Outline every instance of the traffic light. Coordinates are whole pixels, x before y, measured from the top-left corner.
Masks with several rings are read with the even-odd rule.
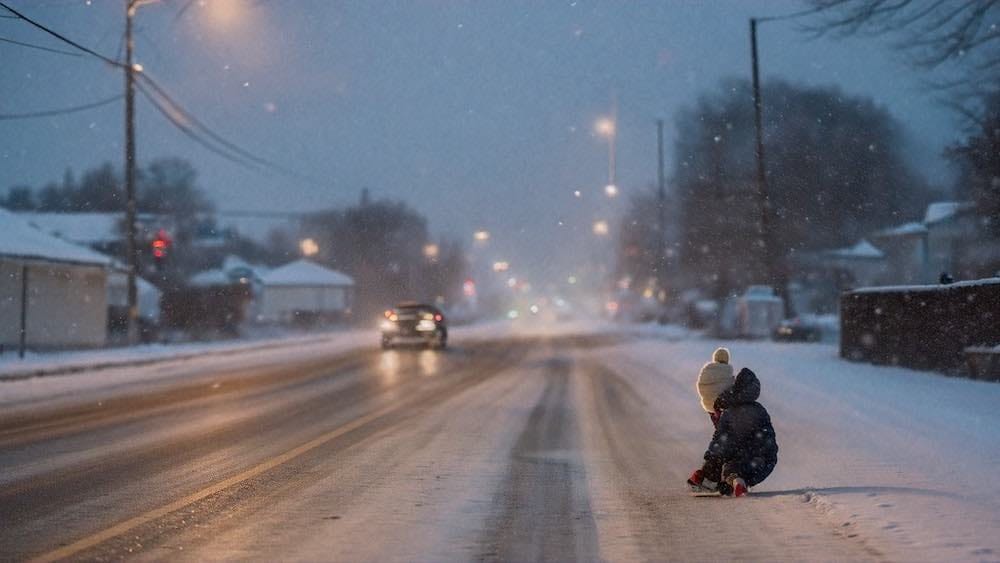
[[[172,241],[168,234],[164,229],[160,229],[157,233],[152,242],[152,252],[155,266],[158,271],[162,271],[164,262],[167,256],[168,251],[171,245]]]

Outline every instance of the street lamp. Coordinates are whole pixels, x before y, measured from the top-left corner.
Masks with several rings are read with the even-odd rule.
[[[617,126],[615,116],[610,117],[603,117],[597,120],[595,124],[595,130],[600,136],[605,137],[608,141],[608,148],[609,152],[608,161],[608,183],[605,188],[605,192],[608,197],[614,197],[618,192],[616,184],[616,148]]]
[[[319,247],[317,242],[311,238],[306,238],[301,240],[299,245],[301,253],[305,256],[308,257],[316,255],[319,251]]]
[[[592,229],[594,234],[598,236],[607,236],[609,233],[609,223],[605,220],[598,220],[593,223]]]
[[[428,259],[432,261],[436,260],[438,258],[440,250],[438,244],[429,243],[424,246],[423,249],[424,256]]]
[[[602,117],[596,122],[595,127],[596,131],[601,135],[607,137],[612,137],[615,133],[615,124],[614,120],[608,117]]]
[[[483,230],[477,230],[473,235],[475,241],[480,242],[485,242],[489,240],[491,235],[490,235],[489,231]]]

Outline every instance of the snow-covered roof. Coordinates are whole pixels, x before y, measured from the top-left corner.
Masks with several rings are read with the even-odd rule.
[[[12,257],[104,266],[111,266],[112,259],[87,247],[64,240],[43,231],[16,214],[0,208],[0,256],[8,256]]]
[[[250,271],[255,277],[259,278],[270,270],[268,267],[251,263],[236,255],[226,255],[223,261],[221,269],[228,274],[232,275],[237,273],[244,276],[243,271]]]
[[[899,237],[926,234],[928,231],[925,225],[919,222],[909,222],[898,226],[878,231],[874,236],[878,238],[882,238]]]
[[[831,256],[845,258],[874,259],[880,259],[884,257],[884,253],[866,240],[863,239],[851,247],[841,249],[833,250],[828,253]]]
[[[189,280],[189,285],[203,287],[221,285],[230,285],[232,281],[227,273],[220,269],[210,269],[194,274]]]
[[[227,271],[227,272],[238,268],[254,269],[254,266],[242,258],[238,256],[230,254],[223,259],[222,270]]]
[[[41,212],[24,212],[17,214],[33,225],[46,232],[72,242],[89,245],[114,241],[121,239],[119,225],[123,218],[123,213],[63,213]]]
[[[319,265],[304,259],[300,259],[272,270],[262,276],[262,281],[265,286],[354,286],[354,280],[345,274]]]
[[[946,220],[950,218],[960,211],[963,211],[972,207],[972,204],[968,202],[936,202],[928,205],[925,215],[924,223],[929,225]]]

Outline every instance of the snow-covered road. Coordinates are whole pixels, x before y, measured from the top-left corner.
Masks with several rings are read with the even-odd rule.
[[[693,389],[697,370],[718,343],[669,331],[618,331],[603,326],[526,332],[492,328],[467,332],[450,351],[343,349],[257,352],[250,367],[235,357],[184,363],[184,371],[140,385],[101,384],[86,392],[68,375],[78,400],[37,401],[0,416],[0,552],[11,558],[46,555],[82,558],[312,560],[969,560],[1000,560],[1000,494],[991,484],[1000,456],[1000,441],[992,435],[1000,421],[1000,385],[842,362],[832,346],[729,342],[736,367],[747,365],[759,374],[781,448],[777,470],[746,499],[690,498],[683,481],[698,464],[712,429]]]

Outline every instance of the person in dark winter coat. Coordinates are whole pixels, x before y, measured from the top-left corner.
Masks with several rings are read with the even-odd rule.
[[[760,395],[760,381],[750,369],[743,368],[736,377],[733,386],[720,394],[713,405],[721,413],[716,430],[704,458],[704,466],[694,474],[689,482],[693,489],[711,490],[716,487],[720,494],[738,496],[746,494],[748,488],[758,484],[770,475],[777,462],[778,447],[769,414],[763,406],[757,401]]]

